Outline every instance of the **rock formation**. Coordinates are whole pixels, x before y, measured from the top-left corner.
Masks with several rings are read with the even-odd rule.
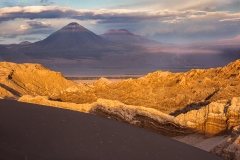
[[[5,94],[6,97],[11,98],[15,98],[19,97],[23,95],[31,95],[35,96],[40,95],[44,96],[55,97],[55,95],[59,95],[63,90],[66,91],[72,90],[77,91],[80,87],[80,85],[78,85],[72,81],[70,81],[66,79],[58,72],[51,71],[47,69],[41,65],[37,64],[18,64],[6,62],[1,62],[0,65],[0,90],[5,90],[4,94]]]
[[[233,129],[232,133],[230,138],[229,138],[224,142],[218,145],[211,150],[211,152],[218,155],[223,157],[228,160],[239,160],[240,158],[240,126],[235,126]]]
[[[143,106],[156,109],[162,112],[176,116],[182,113],[185,113],[193,109],[198,109],[207,105],[211,102],[222,100],[230,100],[234,97],[238,97],[240,89],[239,81],[240,79],[239,71],[240,65],[240,59],[238,61],[231,63],[227,66],[222,68],[198,70],[200,69],[195,69],[185,73],[176,73],[157,71],[137,79],[129,79],[118,82],[107,83],[103,85],[97,82],[89,87],[85,92],[78,91],[74,94],[66,92],[62,92],[59,96],[64,101],[70,101],[76,103],[86,103],[86,101],[78,98],[80,97],[87,97],[93,102],[100,98],[112,100],[117,100],[126,104],[130,105]]]
[[[227,121],[228,117],[226,115],[226,108],[228,105],[228,101],[222,101],[218,102],[213,102],[206,106],[198,110],[192,110],[184,114],[182,114],[178,115],[175,119],[176,122],[182,125],[197,131],[206,135],[207,136],[212,136],[214,135],[223,133],[227,131]]]
[[[26,64],[0,63],[1,68],[0,73],[1,78],[0,81],[1,87],[12,93],[14,96],[31,95],[35,95],[48,96],[55,100],[59,100],[67,102],[80,103],[91,103],[100,98],[119,101],[129,105],[143,106],[156,109],[162,112],[176,116],[183,113],[206,106],[211,102],[222,100],[230,100],[234,97],[239,97],[240,86],[239,82],[240,78],[239,72],[240,64],[240,59],[238,61],[231,63],[227,66],[222,68],[199,70],[194,70],[184,73],[175,73],[158,71],[137,79],[129,79],[118,82],[114,82],[110,83],[102,80],[89,85],[77,84],[71,81],[67,80],[59,73],[51,71],[37,64]]]

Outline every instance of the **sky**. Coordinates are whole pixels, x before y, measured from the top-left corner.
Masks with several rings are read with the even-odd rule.
[[[135,34],[165,43],[178,43],[205,42],[222,40],[227,39],[234,39],[240,35],[240,0],[151,0],[123,0],[119,1],[113,0],[51,0],[0,0],[0,44],[5,44],[18,43],[24,41],[28,41],[33,42],[41,40],[45,38],[50,34],[63,27],[71,22],[76,22],[95,33],[99,35],[110,29],[126,29]]]

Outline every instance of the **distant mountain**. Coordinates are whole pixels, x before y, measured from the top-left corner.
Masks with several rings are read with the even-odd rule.
[[[53,33],[43,40],[33,43],[24,42],[19,44],[4,45],[0,45],[0,61],[8,61],[21,63],[23,62],[40,63],[51,68],[51,67],[62,68],[76,68],[80,67],[85,68],[139,68],[162,69],[177,69],[181,68],[185,70],[189,68],[199,68],[223,66],[230,62],[235,60],[240,57],[240,52],[239,45],[231,46],[221,46],[220,48],[214,44],[204,45],[180,45],[166,44],[151,40],[145,37],[134,34],[125,29],[115,30],[110,30],[101,35],[97,35],[77,23],[73,22]]]
[[[116,42],[119,43],[127,44],[144,45],[152,45],[157,44],[159,45],[160,43],[156,41],[148,39],[145,37],[137,35],[134,34],[125,29],[121,29],[117,30],[112,29],[110,30],[109,30],[100,36],[110,41]]]
[[[31,44],[25,45],[21,45],[8,47],[11,53],[16,53],[26,55],[35,58],[56,58],[73,59],[91,57],[99,58],[108,51],[109,46],[113,46],[112,43],[99,36],[85,28],[77,23],[73,22],[64,27],[50,35],[45,39]]]
[[[79,48],[86,47],[86,45],[89,46],[93,47],[94,46],[99,46],[106,45],[107,43],[103,38],[90,31],[77,23],[73,22],[71,23],[59,30],[55,32],[49,36],[45,39],[41,41],[36,42],[35,45],[41,45],[48,48],[57,47],[58,49],[75,48]]]
[[[32,43],[28,41],[22,41],[24,42],[20,42],[19,45],[27,45]]]

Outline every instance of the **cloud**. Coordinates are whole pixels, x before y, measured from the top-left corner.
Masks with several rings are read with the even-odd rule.
[[[177,17],[172,19],[166,20],[161,21],[164,23],[168,23],[172,24],[181,22],[186,18],[182,17]]]
[[[48,28],[52,27],[51,26],[51,24],[50,23],[37,21],[31,20],[33,21],[27,21],[28,25],[33,29]]]
[[[95,23],[133,23],[155,21],[161,21],[165,23],[175,23],[182,22],[189,19],[202,20],[210,20],[208,19],[224,22],[222,21],[239,20],[240,13],[232,13],[224,11],[216,11],[212,12],[196,10],[186,10],[182,11],[176,10],[158,10],[154,11],[140,10],[115,9],[104,9],[92,10],[82,9],[80,10],[67,7],[49,6],[30,6],[22,7],[16,6],[18,7],[8,7],[0,9],[0,21],[7,21],[19,18],[30,19],[32,20],[37,19],[49,19],[68,18],[80,20],[90,20]],[[33,22],[28,26],[35,27],[49,27],[44,24],[38,24]]]
[[[222,19],[218,21],[222,22],[233,22],[240,21],[240,17],[236,17],[238,18],[234,18]]]
[[[129,9],[76,9],[68,7],[50,6],[28,6],[22,7],[16,6],[18,7],[12,7],[0,8],[0,23],[5,24],[9,22],[13,23],[13,20],[19,22],[7,26],[19,26],[15,30],[19,35],[34,34],[49,34],[72,21],[79,21],[82,25],[96,33],[99,34],[105,31],[104,29],[121,28],[125,28],[141,35],[147,36],[156,40],[172,42],[172,40],[177,41],[181,41],[184,39],[190,41],[193,39],[198,40],[202,40],[226,38],[240,34],[239,23],[240,11],[235,12],[210,10],[206,9],[201,10],[199,9],[190,9],[186,10],[174,9],[140,9],[135,8]],[[209,4],[217,1],[205,0],[198,5]],[[2,26],[2,31],[11,30]],[[97,26],[96,24],[101,24],[101,27]],[[226,3],[220,0],[219,3]],[[157,5],[161,5],[160,3],[156,3]],[[40,0],[37,0],[39,4]],[[187,0],[183,0],[184,3]],[[191,6],[189,1],[189,6]],[[11,32],[6,34],[11,34]]]
[[[117,5],[114,7],[111,8],[129,8],[134,9],[132,8],[139,9],[146,9],[146,8],[154,10],[161,10],[165,9],[174,10],[205,10],[214,9],[225,6],[235,3],[234,0],[227,1],[225,0],[203,0],[199,1],[187,0],[180,0],[182,1],[176,0],[170,0],[172,1],[166,0],[161,0],[161,2],[158,0],[140,0],[136,1],[131,1],[131,3],[119,5]]]
[[[32,37],[23,37],[25,38],[20,38],[20,41],[37,41],[42,40],[40,38]]]
[[[31,27],[27,25],[20,25],[20,29],[17,31],[24,31],[30,29],[31,29]]]
[[[33,20],[28,20],[26,21],[27,25],[20,25],[20,29],[17,31],[25,32],[29,33],[29,32],[33,33],[35,29],[36,32],[36,30],[45,29],[51,28],[51,24],[46,22],[44,22]]]
[[[14,21],[11,21],[3,22],[1,26],[0,27],[1,34],[0,37],[4,38],[5,39],[12,39],[12,40],[19,36],[24,35],[32,35],[30,34],[39,35],[48,35],[52,33],[57,29],[53,28],[51,24],[47,22],[34,20],[24,20],[18,19]]]
[[[0,37],[7,38],[15,38],[19,35],[15,34],[5,34],[7,35],[3,35]]]

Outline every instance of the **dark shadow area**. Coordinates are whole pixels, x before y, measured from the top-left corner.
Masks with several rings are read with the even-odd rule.
[[[216,89],[213,93],[206,97],[205,100],[206,101],[210,100],[212,97],[220,91],[220,89]]]
[[[210,99],[216,94],[220,91],[220,89],[216,89],[215,91],[206,97],[204,101],[198,102],[194,102],[185,106],[183,109],[179,109],[169,114],[176,117],[177,116],[183,113],[184,114],[192,110],[199,110],[201,108],[206,106],[211,103]]]
[[[49,100],[54,101],[63,102],[61,98],[54,98],[50,97]]]
[[[12,88],[8,86],[4,85],[6,84],[1,84],[0,82],[0,87],[1,87],[12,93],[12,94],[16,96],[21,97],[21,93],[20,93]]]
[[[93,160],[106,160],[113,159],[117,160],[130,159],[137,159],[141,160],[158,159],[176,160],[177,159],[187,160],[191,159],[200,160],[217,160],[222,158],[194,147],[182,143],[171,139],[159,134],[148,131],[135,126],[98,116],[62,109],[12,101],[4,100],[0,100],[0,124],[1,128],[0,145],[0,160],[7,160],[13,159],[22,160],[30,159],[59,160],[74,159]]]
[[[192,110],[199,110],[201,108],[206,106],[212,102],[209,101],[205,101],[201,102],[196,102],[189,104],[185,107],[182,109],[177,110],[169,114],[172,116],[176,116],[175,117],[183,113],[184,114]]]

